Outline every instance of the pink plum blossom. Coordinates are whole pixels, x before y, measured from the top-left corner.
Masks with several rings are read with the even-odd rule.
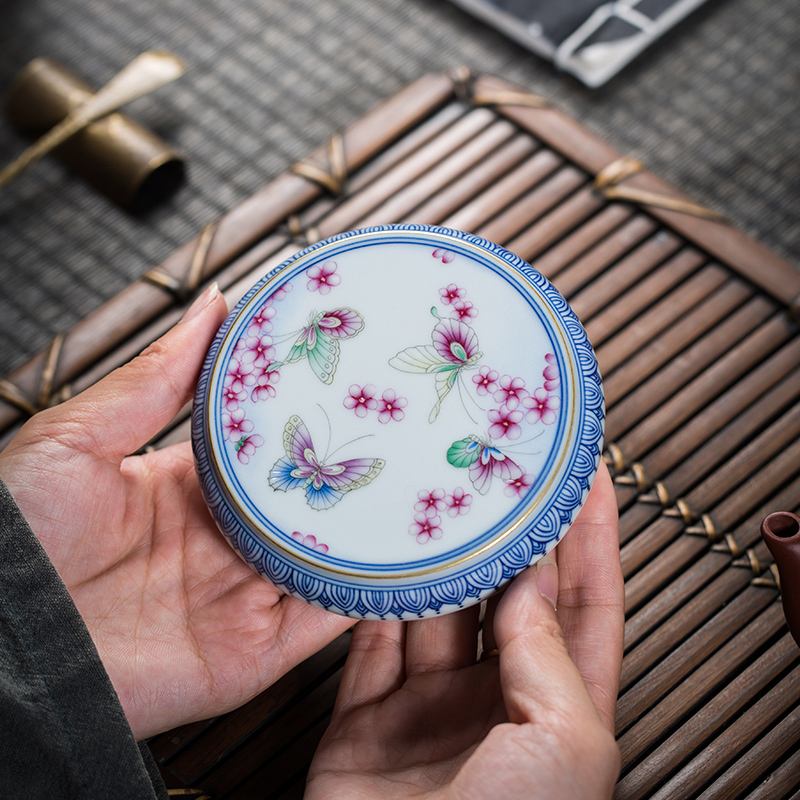
[[[554,423],[557,417],[556,413],[560,406],[560,398],[556,396],[549,394],[545,388],[541,387],[535,390],[532,396],[522,399],[523,406],[528,409],[526,419],[532,423],[541,422],[548,425]]]
[[[446,287],[440,288],[439,292],[442,302],[446,305],[452,304],[462,299],[466,293],[466,289],[458,287],[455,283],[451,283]]]
[[[245,338],[244,345],[240,358],[243,365],[251,364],[256,368],[261,368],[274,360],[275,350],[272,344],[272,338],[267,335],[250,335]]]
[[[275,302],[279,302],[285,298],[287,294],[291,291],[293,287],[292,283],[288,281],[274,291],[266,301],[266,306],[272,306]]]
[[[470,301],[457,300],[453,302],[453,310],[451,313],[451,318],[462,320],[468,324],[479,314]]]
[[[513,378],[508,375],[504,375],[499,381],[499,388],[494,392],[493,396],[495,401],[505,405],[509,410],[513,410],[517,408],[521,400],[528,396],[524,379],[517,377]]]
[[[353,410],[356,416],[362,418],[366,417],[369,410],[375,410],[378,406],[378,401],[375,399],[376,389],[373,385],[367,384],[363,388],[353,383],[349,388],[349,394],[343,401],[343,405],[347,408]]]
[[[241,439],[252,432],[254,426],[252,421],[245,418],[245,411],[241,408],[237,408],[227,412],[222,412],[222,425],[227,439],[237,444]]]
[[[453,261],[455,257],[455,253],[451,251],[441,248],[437,248],[432,252],[433,257],[440,260],[444,263],[449,263]]]
[[[416,511],[428,517],[432,517],[437,516],[437,511],[443,511],[446,507],[445,493],[444,489],[438,488],[431,491],[422,490],[418,492],[418,499],[414,507]]]
[[[329,549],[327,545],[318,541],[314,535],[304,535],[298,531],[294,531],[292,534],[293,539],[303,546],[324,554],[328,552]]]
[[[544,357],[548,364],[543,371],[544,383],[544,387],[548,392],[558,388],[560,381],[559,371],[555,354],[549,353]]]
[[[248,464],[251,457],[255,454],[256,448],[260,447],[264,442],[264,438],[257,434],[244,435],[237,443],[235,447],[238,459],[243,464]]]
[[[305,272],[309,279],[307,285],[308,291],[317,291],[322,295],[326,295],[330,292],[332,287],[339,285],[341,281],[341,277],[336,274],[337,264],[335,261],[329,260],[311,267]]]
[[[473,497],[471,494],[465,492],[461,487],[457,487],[453,492],[445,497],[445,503],[447,507],[447,513],[451,518],[455,518],[460,515],[463,515],[469,512]]]
[[[534,476],[529,473],[525,473],[515,478],[507,480],[504,492],[505,496],[512,497],[517,496],[521,498],[534,482]]]
[[[478,374],[473,375],[472,379],[476,386],[476,390],[477,394],[484,396],[495,391],[497,385],[498,375],[497,371],[493,370],[485,366],[480,368]]]
[[[267,361],[260,370],[255,373],[256,381],[251,393],[251,400],[255,402],[276,397],[276,389],[274,385],[280,380],[280,370],[268,371],[272,361]]]
[[[442,531],[440,527],[441,519],[439,516],[428,516],[423,513],[417,513],[414,518],[414,521],[409,528],[409,534],[415,536],[418,543],[425,544],[432,539],[437,540],[442,537]]]
[[[240,403],[244,402],[247,396],[246,391],[242,390],[236,391],[230,386],[223,387],[222,394],[222,408],[228,411],[231,411],[239,407]]]
[[[523,411],[511,410],[504,406],[499,409],[490,409],[488,413],[488,419],[492,423],[489,429],[489,435],[494,439],[499,439],[505,436],[510,440],[517,440],[523,431],[519,423],[523,418]]]
[[[249,323],[247,334],[250,336],[258,336],[271,332],[273,326],[271,320],[276,315],[276,309],[267,301],[256,313]]]
[[[387,424],[390,420],[401,421],[404,417],[406,413],[402,410],[407,404],[407,399],[402,397],[397,397],[395,391],[390,388],[383,392],[381,400],[378,403],[379,416],[378,417],[380,423]]]
[[[244,390],[255,383],[255,377],[252,363],[245,363],[241,360],[231,357],[224,380],[224,387],[229,388],[237,392]]]

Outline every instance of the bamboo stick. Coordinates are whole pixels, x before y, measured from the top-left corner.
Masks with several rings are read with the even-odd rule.
[[[735,280],[729,280],[725,270],[717,265],[711,264],[701,270],[654,306],[648,313],[598,347],[596,354],[604,379],[604,389],[609,406],[616,403],[695,341],[700,338],[752,296],[752,292]]]
[[[800,738],[800,708],[794,708],[773,728],[765,732],[764,736],[756,742],[710,786],[701,794],[698,800],[724,800],[739,795],[755,782],[759,781],[761,776],[789,752]]]
[[[485,198],[487,190],[511,173],[518,177],[525,161],[537,150],[537,143],[528,137],[517,135],[504,147],[499,149],[474,166],[442,191],[432,192],[430,197],[410,214],[399,220],[402,224],[419,223],[441,225],[448,216],[477,196]]]
[[[662,798],[685,797],[701,789],[714,773],[714,766],[731,761],[742,748],[743,742],[749,743],[779,716],[784,707],[800,698],[800,669],[796,669],[798,658],[797,648],[790,636],[785,635],[765,654],[732,680],[653,752],[649,757],[639,764],[618,783],[615,796],[621,800],[644,797]],[[752,705],[748,706],[768,684],[786,670],[790,670],[777,686]],[[664,784],[663,778],[685,764],[675,776]],[[686,763],[696,752],[698,756]]]
[[[557,244],[580,225],[582,228],[591,224],[594,215],[598,215],[610,207],[600,202],[589,186],[584,186],[576,191],[550,212],[520,229],[517,235],[507,243],[508,249],[529,261],[547,253],[549,248]],[[613,215],[623,220],[628,217],[617,207]],[[550,266],[543,263],[536,268],[544,270]]]
[[[646,454],[640,459],[639,482],[645,492],[651,487],[656,477],[662,481],[672,497],[685,492],[689,484],[710,470],[710,465],[718,463],[723,456],[718,454],[731,452],[753,434],[778,410],[795,400],[800,391],[800,354],[794,340],[789,342],[709,405],[699,414],[663,443]],[[678,479],[663,477],[681,466]],[[731,436],[738,440],[736,444],[728,445]],[[717,434],[726,429],[724,438]],[[735,429],[730,423],[737,420]],[[714,444],[705,444],[713,440]]]
[[[722,770],[781,717],[786,708],[800,699],[800,669],[793,669],[778,684],[746,711],[736,716],[725,716],[726,727],[720,732],[722,720],[719,714],[721,704],[710,703],[679,733],[684,739],[683,748],[684,752],[690,743],[700,740],[710,732],[718,732],[717,736],[705,744],[695,757],[653,795],[653,800],[664,800],[697,792],[702,789],[712,776]],[[795,645],[794,654],[798,651]]]
[[[557,243],[548,242],[545,249],[540,249],[540,238],[537,231],[533,235],[534,241],[529,243],[525,242],[525,232],[510,242],[509,246],[512,251],[531,262],[533,267],[551,280],[571,263],[594,248],[628,220],[635,211],[630,205],[613,203],[599,209],[596,202],[589,202],[590,207],[585,213],[573,212],[569,221],[561,232],[562,237]],[[592,200],[591,193],[587,189],[586,194],[588,201]],[[574,197],[582,196],[584,191],[578,191]]]
[[[636,214],[616,229],[590,251],[571,264],[554,279],[555,284],[564,297],[571,298],[582,289],[591,285],[593,281],[607,269],[632,252],[656,232],[656,224],[644,215]]]
[[[660,590],[641,608],[628,616],[625,628],[626,658],[623,667],[623,684],[640,676],[638,665],[648,660],[642,655],[633,655],[640,645],[653,654],[652,661],[664,658],[675,642],[679,642],[706,620],[715,607],[712,599],[707,604],[695,598],[705,597],[704,592],[713,592],[716,597],[718,590],[711,588],[723,572],[730,591],[722,596],[721,604],[728,602],[749,583],[755,573],[759,574],[767,567],[768,559],[755,564],[745,557],[739,569],[736,560],[760,539],[759,528],[761,519],[769,513],[780,508],[794,508],[800,495],[800,477],[784,487],[770,498],[734,531],[711,549],[707,549],[681,573],[666,584],[659,581]],[[682,542],[696,542],[695,537],[683,537]]]
[[[515,128],[505,121],[494,121],[491,125],[436,164],[431,166],[402,188],[391,194],[373,208],[358,221],[358,227],[364,227],[394,223],[411,213],[430,198],[487,159],[499,148],[509,143],[515,134]]]
[[[684,531],[689,535],[656,549],[655,537],[647,530],[631,544],[624,546],[622,556],[623,570],[626,575],[626,608],[630,611],[639,607],[648,599],[658,592],[659,587],[668,582],[687,568],[697,556],[732,527],[731,520],[738,521],[746,514],[766,503],[785,475],[793,477],[791,472],[779,472],[792,465],[791,459],[800,453],[800,441],[798,441],[765,469],[735,491],[732,486],[730,496],[703,516],[704,525]],[[711,536],[702,532],[713,525]],[[682,541],[685,537],[695,541]]]
[[[782,477],[793,474],[793,465],[800,463],[800,438],[796,438],[800,429],[800,406],[796,408],[752,442],[739,454],[701,484],[685,498],[681,508],[659,519],[621,549],[621,560],[626,581],[639,570],[683,531],[689,514],[691,520],[700,519],[700,515],[708,515],[717,530],[725,530],[730,519],[743,516],[746,509],[756,506]],[[720,519],[720,525],[714,524],[714,515]]]
[[[647,688],[655,689],[658,678],[651,682],[650,677],[637,689],[631,689],[619,699],[617,715],[618,744],[624,764],[629,765],[635,762],[659,740],[663,731],[671,729],[706,697],[720,690],[735,675],[748,667],[776,637],[785,632],[785,622],[780,604],[774,601],[774,593],[765,593],[767,602],[753,619],[752,623],[732,631],[728,639],[706,658],[699,662],[689,677],[670,686],[663,683],[657,684],[664,691],[647,697]],[[777,659],[777,672],[785,668],[784,661]]]
[[[705,260],[704,255],[692,249],[682,249],[635,284],[630,289],[614,299],[609,301],[591,318],[582,318],[588,335],[593,346],[597,348],[614,334],[627,327],[631,322],[696,272]]]
[[[651,274],[653,270],[676,252],[681,245],[681,241],[670,234],[663,232],[651,238],[635,251],[619,261],[595,280],[591,284],[574,295],[569,295],[572,308],[584,324],[588,324],[597,313],[614,302],[623,293]],[[560,279],[556,278],[556,284],[560,289]]]
[[[744,800],[774,800],[779,797],[789,800],[800,800],[800,789],[797,789],[797,776],[800,772],[800,750],[797,750],[770,774],[764,776],[759,784]]]
[[[511,205],[505,208],[502,214],[496,216],[485,224],[477,228],[475,232],[490,241],[505,245],[510,239],[533,220],[540,218],[557,206],[585,182],[585,175],[568,164],[555,172],[550,177]]]
[[[619,498],[620,509],[625,499],[640,500],[620,513],[619,530],[621,544],[629,541],[660,513],[707,476],[727,458],[735,453],[800,395],[800,371],[795,370],[784,377],[774,368],[784,366],[775,363],[784,352],[795,357],[797,348],[790,344],[697,416],[673,438],[682,438],[681,447],[665,448],[650,453],[634,466],[634,477],[627,474],[618,475],[615,480],[631,480],[631,498]],[[777,376],[783,379],[773,387],[769,385]],[[647,491],[656,482],[656,492],[639,494]],[[762,396],[757,393],[762,386],[766,393]],[[749,394],[750,390],[757,392],[751,401]],[[765,381],[759,385],[758,379],[762,377]]]
[[[771,309],[763,298],[756,298],[697,343],[609,411],[607,419],[607,439],[616,442],[629,462],[640,459],[649,449],[658,444],[731,385],[782,345],[793,335],[792,326],[784,315],[776,315],[765,321]]]
[[[685,680],[712,659],[712,665],[705,670],[726,669],[726,659],[713,660],[716,653],[741,632],[741,642],[749,636],[758,641],[764,613],[772,606],[776,609],[769,614],[774,633],[781,632],[783,619],[775,590],[748,586],[684,641],[676,644],[666,657],[653,664],[639,681],[621,694],[617,706],[617,731],[622,734],[659,703],[665,702],[671,691],[679,691]],[[789,657],[793,660],[797,657],[788,646],[778,652],[786,651],[779,662],[781,670],[785,668],[784,658]],[[708,693],[705,688],[700,694]]]
[[[406,187],[414,180],[425,174],[445,159],[458,152],[461,148],[496,122],[496,117],[485,108],[471,111],[413,153],[406,159],[383,173],[380,178],[368,184],[355,194],[348,196],[334,207],[331,211],[316,222],[320,238],[325,238],[356,226],[363,218],[395,193]]]

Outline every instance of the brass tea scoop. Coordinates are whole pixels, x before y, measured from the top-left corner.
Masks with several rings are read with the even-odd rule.
[[[153,50],[141,54],[126,66],[101,89],[72,111],[62,120],[29,147],[0,173],[0,188],[5,186],[26,168],[37,161],[66,140],[93,122],[109,114],[125,104],[158,88],[180,77],[185,71],[184,63],[170,52]]]

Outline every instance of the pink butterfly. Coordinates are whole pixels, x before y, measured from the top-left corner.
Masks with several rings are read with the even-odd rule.
[[[458,468],[468,468],[471,484],[481,495],[485,495],[489,490],[494,475],[506,482],[513,481],[523,476],[523,471],[517,463],[491,443],[473,434],[464,439],[454,442],[448,450],[447,459],[450,464]]]
[[[317,456],[309,432],[299,416],[293,415],[285,425],[283,439],[286,456],[279,459],[271,469],[268,480],[270,487],[282,491],[304,487],[307,503],[315,510],[329,509],[341,500],[346,493],[367,485],[379,474],[385,463],[382,459],[369,458],[353,459],[327,464]]]

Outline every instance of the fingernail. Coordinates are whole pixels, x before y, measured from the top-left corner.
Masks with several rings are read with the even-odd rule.
[[[559,582],[558,575],[558,568],[554,559],[549,555],[542,558],[536,565],[537,573],[537,586],[541,595],[549,601],[555,610],[557,609],[558,587]]]
[[[215,281],[206,288],[194,301],[184,314],[181,320],[183,322],[188,322],[197,316],[214,301],[220,292],[218,283]]]

